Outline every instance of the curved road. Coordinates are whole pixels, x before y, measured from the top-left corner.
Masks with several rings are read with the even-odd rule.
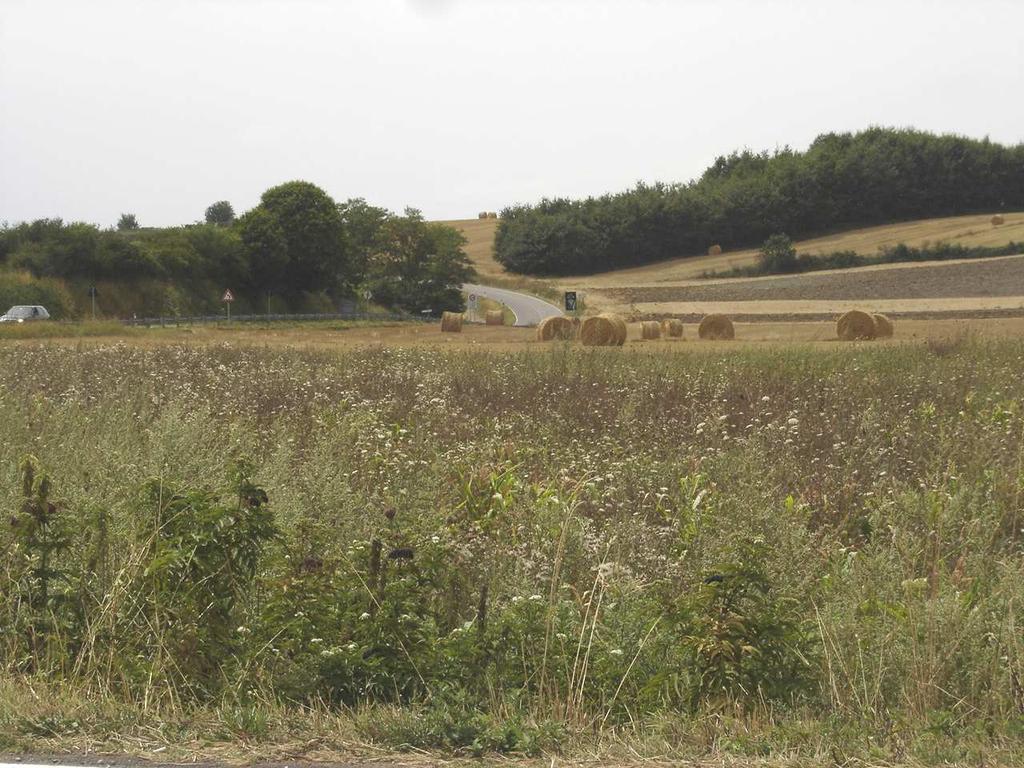
[[[515,326],[535,326],[548,317],[562,315],[562,310],[548,302],[530,295],[499,288],[467,283],[462,285],[462,289],[468,293],[473,294],[499,302],[509,307],[516,317]]]

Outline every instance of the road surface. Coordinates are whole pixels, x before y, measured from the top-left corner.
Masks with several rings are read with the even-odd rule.
[[[499,302],[509,307],[516,317],[515,326],[535,326],[548,317],[562,315],[562,310],[548,302],[530,295],[499,288],[467,283],[462,286],[463,290],[470,294],[475,294],[479,296]]]

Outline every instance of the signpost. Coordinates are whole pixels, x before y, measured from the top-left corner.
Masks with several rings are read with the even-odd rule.
[[[565,311],[575,313],[577,310],[577,291],[566,291],[564,294],[564,301]]]
[[[468,302],[469,308],[474,320],[478,319],[477,316],[477,311],[479,303],[479,297],[475,294],[471,293],[468,298]]]
[[[230,322],[230,312],[231,304],[234,300],[234,296],[230,289],[226,289],[224,293],[222,299],[226,306],[227,316],[227,321]]]
[[[95,286],[89,286],[89,295],[91,299],[92,309],[92,319],[95,320],[96,318],[96,304],[97,290]]]

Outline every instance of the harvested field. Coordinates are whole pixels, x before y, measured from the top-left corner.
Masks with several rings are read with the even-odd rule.
[[[983,297],[1024,297],[1024,255],[989,259],[922,265],[915,264],[832,271],[780,277],[707,281],[674,286],[648,286],[615,288],[602,291],[607,297],[625,303],[710,302],[829,300],[841,301]]]
[[[921,220],[851,230],[795,242],[798,253],[821,254],[844,250],[851,250],[864,255],[873,255],[881,248],[894,246],[900,243],[915,247],[930,243],[958,243],[965,246],[997,246],[1024,240],[1024,212],[1004,213],[1005,224],[995,227],[991,221],[991,214],[984,214]],[[744,250],[728,251],[718,255],[694,255],[651,264],[590,275],[560,279],[560,283],[567,283],[597,289],[681,281],[699,278],[705,273],[749,266],[757,262],[758,248],[749,248]]]

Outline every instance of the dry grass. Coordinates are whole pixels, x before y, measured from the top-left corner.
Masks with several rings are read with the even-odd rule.
[[[478,219],[452,220],[440,222],[458,230],[467,240],[464,250],[475,268],[481,277],[492,275],[506,275],[504,268],[493,257],[493,245],[499,219],[493,218],[487,218],[486,213],[481,212]]]

